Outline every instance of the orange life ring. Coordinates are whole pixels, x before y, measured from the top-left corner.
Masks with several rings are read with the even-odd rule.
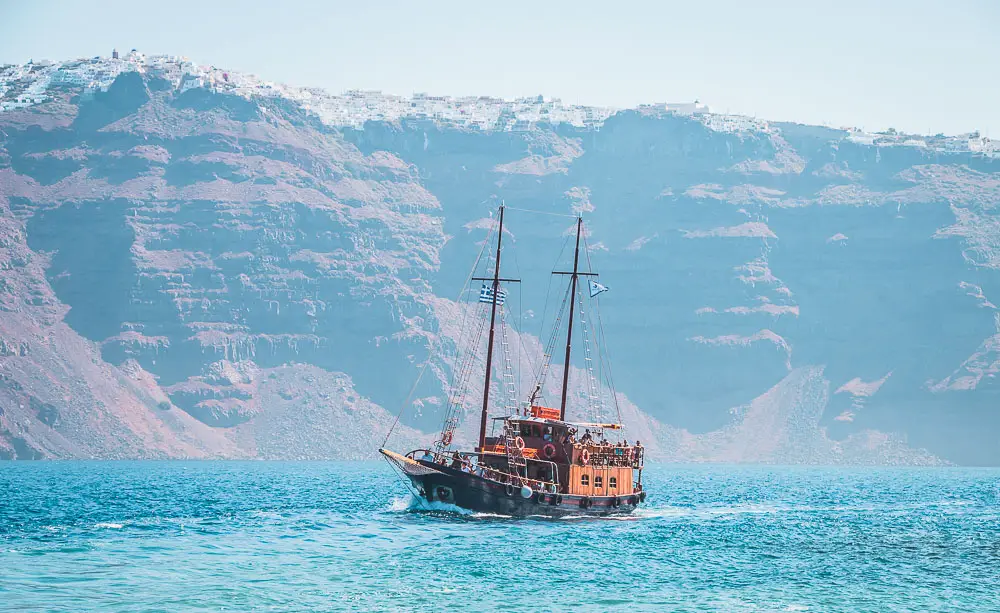
[[[543,456],[547,459],[551,459],[555,457],[556,453],[556,448],[552,443],[548,443],[543,447],[542,452]]]
[[[519,450],[523,450],[525,447],[525,442],[522,437],[518,436],[515,441],[515,444],[518,449]]]
[[[582,453],[581,454],[581,460],[582,464],[587,465],[589,462],[590,458],[590,454],[588,449],[583,449]]]

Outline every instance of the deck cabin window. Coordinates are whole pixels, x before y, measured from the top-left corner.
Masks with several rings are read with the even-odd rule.
[[[617,489],[617,478],[614,476],[610,476],[609,479],[609,489]]]
[[[595,475],[594,482],[594,486],[599,489],[603,487],[603,477],[599,475]]]
[[[581,477],[581,486],[589,486],[589,475],[587,474],[582,474]]]

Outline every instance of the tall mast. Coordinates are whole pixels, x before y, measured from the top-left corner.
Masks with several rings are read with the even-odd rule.
[[[501,246],[503,227],[504,207],[502,203],[500,206],[495,263],[495,269],[492,281],[492,304],[484,382],[483,404],[481,418],[479,438],[479,451],[483,452],[485,448],[486,429],[493,353],[497,304],[499,294]]]
[[[571,274],[570,305],[564,367],[564,371],[560,410],[560,420],[564,422],[566,415],[566,408],[570,365],[573,323],[574,308],[576,297],[577,280],[579,275],[578,270],[580,242],[582,227],[582,216],[578,218],[573,270]]]

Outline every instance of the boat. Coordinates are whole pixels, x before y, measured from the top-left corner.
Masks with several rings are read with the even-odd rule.
[[[619,410],[617,419],[580,419],[586,407],[567,407],[574,338],[574,319],[581,321],[577,334],[583,337],[587,393],[580,394],[591,408],[600,407],[608,395],[596,379],[591,341],[595,335],[582,316],[587,298],[592,302],[608,288],[598,283],[594,271],[581,269],[581,237],[586,241],[582,216],[576,216],[573,270],[552,272],[569,283],[556,315],[531,394],[523,402],[518,398],[507,332],[505,284],[521,281],[500,276],[505,208],[502,203],[469,280],[482,283],[476,304],[481,318],[465,355],[457,360],[444,425],[431,447],[400,453],[386,447],[391,431],[379,451],[401,475],[415,497],[429,503],[442,503],[470,511],[520,517],[604,516],[630,513],[645,501],[647,494],[643,486],[644,449],[639,441],[627,442]],[[463,450],[453,443],[466,403],[471,373],[479,362],[474,354],[481,346],[479,339],[488,324],[477,446]],[[565,317],[566,322],[560,400],[558,407],[545,406],[543,390]],[[483,258],[490,276],[473,276]],[[499,344],[502,364],[494,371],[494,352]],[[610,397],[617,408],[617,398],[611,386]],[[498,392],[491,390],[496,377]],[[590,412],[600,417],[607,412]]]

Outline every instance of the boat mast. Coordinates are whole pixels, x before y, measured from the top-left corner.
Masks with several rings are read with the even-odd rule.
[[[577,282],[579,274],[578,270],[580,242],[582,227],[582,216],[578,218],[573,270],[571,274],[570,302],[567,337],[564,366],[564,371],[560,410],[560,420],[565,422],[568,385],[570,368],[571,348],[573,325],[574,306],[576,298],[576,292]]]
[[[504,207],[501,203],[499,213],[499,222],[496,251],[494,275],[492,281],[492,304],[486,361],[483,400],[479,438],[479,451],[483,452],[485,448],[486,429],[493,353],[496,315],[499,295],[501,246],[503,227]]]

